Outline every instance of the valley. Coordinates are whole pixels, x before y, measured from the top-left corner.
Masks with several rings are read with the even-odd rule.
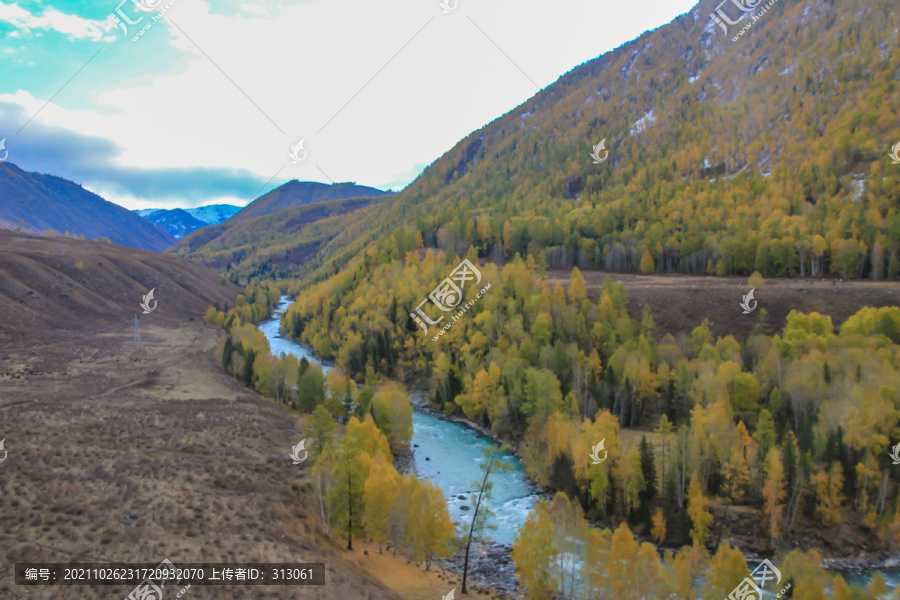
[[[449,0],[421,3],[309,2],[201,3],[140,0],[112,5],[14,1],[0,5],[0,499],[0,600],[249,600],[306,598],[320,600],[900,600],[900,14],[893,0],[638,0],[628,3],[521,0],[516,6]],[[160,563],[324,563],[325,585],[173,585],[41,585],[36,572],[14,577],[21,563]]]

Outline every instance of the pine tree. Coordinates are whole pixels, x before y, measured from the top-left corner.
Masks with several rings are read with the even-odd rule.
[[[556,456],[552,465],[549,482],[551,488],[563,493],[570,498],[577,498],[578,490],[578,485],[576,480],[572,461],[567,452],[559,452]]]
[[[654,453],[652,449],[647,441],[646,436],[642,436],[640,447],[640,464],[645,486],[644,490],[640,493],[641,511],[648,526],[651,526],[651,504],[654,500],[657,494],[657,480]]]
[[[310,435],[315,441],[315,443],[310,451],[310,455],[313,461],[327,448],[332,446],[334,437],[335,424],[331,416],[323,405],[318,405],[309,420]]]
[[[334,530],[346,537],[348,542],[347,549],[352,550],[352,539],[355,534],[358,538],[364,534],[363,522],[365,503],[364,487],[368,474],[367,461],[361,459],[361,451],[356,441],[347,435],[336,453],[331,478],[334,483],[329,495],[329,502],[331,506],[331,520]]]
[[[234,350],[234,346],[230,335],[227,334],[225,337],[223,349],[221,357],[221,362],[223,370],[227,372],[232,362],[232,354]]]
[[[254,381],[254,370],[253,372],[254,361],[256,357],[256,353],[254,349],[250,348],[246,352],[244,359],[244,367],[241,376],[241,380],[246,387],[252,388]]]

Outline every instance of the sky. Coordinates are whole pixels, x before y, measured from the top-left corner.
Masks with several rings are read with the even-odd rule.
[[[5,140],[6,159],[23,169],[65,177],[126,208],[186,208],[218,203],[242,205],[291,179],[329,183],[350,181],[383,189],[400,190],[465,136],[511,110],[572,69],[666,23],[694,7],[696,0],[392,0],[380,3],[369,0],[86,0],[82,1],[0,0],[0,141]]]

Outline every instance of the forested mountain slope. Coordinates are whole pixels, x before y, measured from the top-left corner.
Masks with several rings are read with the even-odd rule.
[[[887,451],[900,436],[900,309],[861,307],[841,324],[816,311],[793,311],[774,329],[764,309],[742,314],[736,288],[732,320],[753,321],[748,333],[714,334],[706,319],[683,332],[659,330],[649,302],[637,320],[626,312],[626,286],[606,282],[598,298],[589,296],[581,270],[572,268],[568,289],[547,283],[544,266],[737,274],[896,278],[900,267],[900,169],[887,155],[900,137],[898,76],[900,17],[886,0],[805,3],[781,0],[734,43],[709,21],[715,2],[705,2],[678,20],[571,72],[528,102],[462,141],[393,200],[344,219],[340,233],[320,247],[310,279],[328,280],[302,289],[283,320],[286,330],[360,381],[371,370],[409,383],[445,412],[462,414],[517,444],[530,478],[576,498],[589,516],[612,526],[627,521],[661,543],[713,548],[726,539],[760,554],[813,545],[837,556],[860,552],[895,553],[900,541],[900,492]],[[440,325],[420,328],[413,315],[464,257],[479,270],[477,284],[464,287],[452,311],[424,308]],[[732,505],[748,518],[731,533],[723,517],[710,530],[716,505],[721,517]],[[606,439],[610,460],[595,468],[585,450]],[[664,472],[657,471],[636,430],[649,438]],[[603,139],[610,154],[593,161],[589,153]],[[731,585],[705,597],[724,597]],[[810,586],[807,597],[825,597]]]
[[[393,200],[391,213],[347,223],[347,233],[335,239],[320,258],[342,262],[374,239],[384,240],[381,248],[397,257],[409,249],[398,241],[421,235],[425,246],[454,247],[460,255],[473,244],[482,258],[497,259],[519,253],[545,254],[548,266],[637,270],[648,252],[655,271],[747,275],[757,269],[765,276],[897,277],[900,272],[900,168],[888,155],[900,138],[900,91],[898,87],[900,18],[891,0],[853,0],[839,3],[780,0],[744,35],[734,42],[708,17],[718,3],[706,2],[667,25],[571,71],[529,101],[458,143]],[[589,153],[603,139],[609,155],[597,165]],[[391,230],[373,231],[372,221]]]
[[[551,266],[587,266],[637,270],[645,249],[653,256],[656,270],[750,274],[755,268],[766,275],[898,276],[900,165],[893,165],[888,152],[900,139],[900,91],[898,87],[900,15],[890,0],[854,0],[839,3],[781,0],[736,42],[709,21],[716,2],[703,2],[685,16],[573,71],[517,109],[470,136],[425,172],[403,196],[417,208],[414,224],[429,245],[455,244],[461,254],[470,243],[489,252],[545,249]],[[609,158],[597,166],[588,154],[604,138]]]

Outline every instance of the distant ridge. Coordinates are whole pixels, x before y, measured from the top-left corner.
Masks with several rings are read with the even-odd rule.
[[[142,211],[133,211],[137,214],[146,213],[141,216],[151,222],[159,228],[173,236],[176,239],[180,239],[198,229],[208,225],[208,223],[193,216],[189,211],[179,208],[174,209],[145,209]]]
[[[236,221],[244,221],[272,213],[286,208],[335,200],[342,200],[366,197],[375,198],[393,193],[366,186],[357,185],[351,182],[329,185],[316,182],[303,182],[292,180],[251,202],[232,218]]]
[[[242,209],[243,207],[226,204],[216,204],[193,208],[184,209],[195,218],[208,224],[217,224],[230,218]]]
[[[0,229],[14,229],[20,226],[22,231],[37,233],[53,230],[59,233],[67,232],[73,235],[84,235],[87,240],[108,237],[113,243],[140,249],[162,251],[175,243],[174,237],[161,230],[151,223],[128,210],[104,199],[71,181],[51,175],[23,171],[12,162],[0,163]]]

